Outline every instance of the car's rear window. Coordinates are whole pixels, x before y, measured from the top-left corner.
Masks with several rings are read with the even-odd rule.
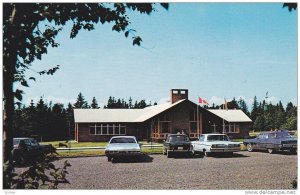
[[[18,145],[20,141],[19,139],[13,139],[13,145]]]
[[[274,138],[279,138],[292,137],[288,132],[276,132],[274,133],[270,133],[269,135],[270,139],[271,137]]]
[[[224,135],[208,135],[207,137],[207,141],[229,141],[229,140],[228,136]]]
[[[189,138],[187,136],[183,135],[173,135],[175,136],[170,136],[169,139],[170,143],[172,141],[189,141]]]
[[[114,138],[109,142],[112,143],[136,143],[135,139],[133,138]]]

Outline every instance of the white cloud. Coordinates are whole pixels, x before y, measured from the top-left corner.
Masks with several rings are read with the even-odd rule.
[[[219,105],[224,104],[224,98],[221,98],[216,96],[212,96],[208,101],[210,102],[207,102],[211,105],[209,106],[212,106],[212,104]]]
[[[157,104],[161,104],[165,103],[170,102],[170,97],[164,97],[160,99],[157,103]]]

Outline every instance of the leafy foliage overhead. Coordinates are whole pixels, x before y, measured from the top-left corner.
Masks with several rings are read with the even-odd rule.
[[[283,8],[288,7],[288,9],[290,12],[297,9],[297,3],[284,3],[283,6]]]
[[[28,87],[28,84],[24,75],[25,72],[36,59],[41,60],[43,54],[46,54],[48,46],[57,47],[60,45],[54,40],[67,22],[72,22],[73,24],[70,34],[70,38],[75,38],[81,29],[88,30],[93,30],[95,24],[113,23],[112,30],[125,33],[125,37],[132,36],[133,41],[133,45],[141,45],[142,40],[140,36],[135,35],[135,30],[128,28],[130,22],[127,14],[128,10],[136,11],[142,14],[149,14],[155,11],[155,4],[151,3],[3,3],[3,40],[4,72],[9,71],[8,66],[12,66],[11,62],[15,66],[14,73],[14,81],[20,82],[23,86]],[[35,71],[39,74],[45,74],[52,75],[59,69],[59,65],[49,70]],[[168,4],[161,2],[161,6],[168,10]],[[16,96],[19,101],[21,99],[22,93],[18,92]],[[30,80],[36,80],[32,76]],[[12,59],[14,55],[17,59]]]

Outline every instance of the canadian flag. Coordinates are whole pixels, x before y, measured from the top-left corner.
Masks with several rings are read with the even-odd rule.
[[[200,97],[198,97],[198,100],[199,104],[207,104],[208,106],[208,102]]]

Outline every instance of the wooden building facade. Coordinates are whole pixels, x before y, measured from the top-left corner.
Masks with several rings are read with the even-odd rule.
[[[241,110],[207,110],[188,100],[188,90],[184,89],[172,89],[170,92],[170,103],[147,107],[143,109],[74,109],[75,125],[75,139],[77,142],[92,141],[108,141],[112,136],[123,135],[129,135],[136,136],[138,140],[143,140],[161,142],[166,139],[166,136],[171,133],[185,133],[193,140],[197,138],[200,134],[205,133],[219,132],[228,134],[233,137],[244,137],[248,135],[251,121]]]

